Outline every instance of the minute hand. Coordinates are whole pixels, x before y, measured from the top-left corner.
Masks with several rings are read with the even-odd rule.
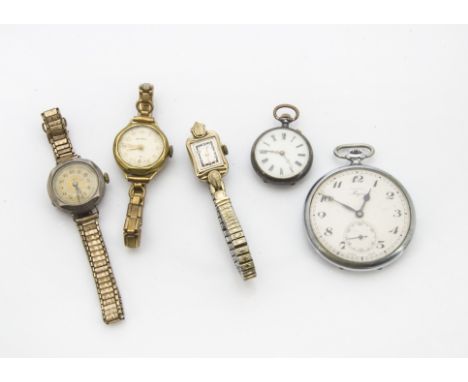
[[[333,201],[342,206],[346,209],[347,209],[355,213],[359,212],[355,209],[346,204],[343,203],[335,199],[334,197],[322,194],[322,196],[323,196],[328,199],[328,200]]]

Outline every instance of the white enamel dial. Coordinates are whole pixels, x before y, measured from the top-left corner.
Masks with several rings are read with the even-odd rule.
[[[269,177],[276,179],[284,180],[290,178],[294,178],[309,168],[312,155],[309,144],[302,135],[293,129],[280,127],[269,131],[262,134],[257,141],[253,150],[253,158],[258,168]]]
[[[94,169],[88,164],[80,162],[74,163],[72,163],[65,165],[56,172],[52,180],[53,191],[58,199],[65,204],[70,205],[80,205],[85,203],[92,199],[96,193],[98,188],[98,176]]]
[[[117,145],[118,152],[123,161],[132,167],[148,167],[156,163],[163,153],[164,147],[164,143],[160,134],[154,129],[147,126],[139,125],[133,127],[128,130],[121,136]]]
[[[313,238],[325,251],[325,255],[333,262],[359,264],[383,262],[399,249],[409,233],[411,226],[411,204],[404,191],[392,179],[380,172],[369,168],[355,168],[351,167],[336,173],[324,179],[310,197],[306,215]]]

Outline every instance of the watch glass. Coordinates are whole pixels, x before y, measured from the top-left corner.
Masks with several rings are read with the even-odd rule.
[[[367,167],[339,170],[324,178],[313,188],[306,203],[306,222],[312,242],[316,244],[321,254],[336,265],[353,269],[377,268],[391,259],[400,251],[409,234],[412,224],[412,209],[409,197],[403,187],[391,176],[381,171]]]
[[[164,144],[163,139],[159,133],[154,129],[150,127],[142,125],[137,125],[126,131],[120,138],[117,144],[117,150],[119,155],[128,166],[135,167],[148,167],[156,163],[161,156],[164,150]]]
[[[305,137],[299,132],[293,129],[289,128],[278,127],[267,131],[260,136],[256,141],[253,148],[251,157],[254,168],[260,176],[266,180],[285,182],[289,180],[298,180],[304,176],[311,167],[313,154],[309,143]]]
[[[91,200],[95,195],[98,189],[99,180],[98,175],[93,167],[86,163],[78,161],[72,161],[58,169],[52,179],[52,188],[57,198],[63,203],[69,205],[79,205],[84,204]]]
[[[194,154],[196,163],[199,171],[204,171],[211,168],[214,168],[220,165],[223,165],[224,163],[219,147],[218,143],[215,137],[211,137],[206,139],[192,143],[191,148]]]

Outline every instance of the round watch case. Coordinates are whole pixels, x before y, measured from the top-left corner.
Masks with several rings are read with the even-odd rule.
[[[104,175],[100,168],[92,161],[78,157],[57,165],[50,173],[47,186],[49,196],[54,206],[69,213],[78,214],[86,213],[96,207],[102,199],[105,193],[105,186],[108,182],[108,178],[107,174]],[[62,168],[73,163],[82,163],[91,167],[97,175],[98,181],[98,186],[93,197],[85,203],[77,205],[67,204],[61,201],[54,192],[53,181],[55,174]]]
[[[133,121],[129,124],[118,133],[114,140],[113,149],[114,156],[119,166],[124,172],[132,175],[141,176],[150,175],[154,176],[162,167],[168,157],[172,155],[172,151],[167,138],[163,132],[157,125],[137,121]],[[163,142],[163,152],[156,162],[148,166],[137,167],[131,166],[121,158],[117,148],[120,140],[126,132],[137,126],[143,126],[155,130],[161,138]]]
[[[293,185],[303,178],[309,171],[312,165],[314,156],[312,147],[308,139],[298,130],[292,128],[288,126],[279,126],[267,130],[262,133],[255,141],[252,147],[251,152],[251,162],[253,167],[255,171],[266,183],[285,184]],[[297,174],[291,177],[287,178],[282,178],[274,177],[263,171],[259,165],[256,159],[255,150],[261,139],[266,135],[274,131],[281,131],[284,129],[290,129],[300,136],[305,141],[307,148],[309,152],[309,157],[307,162],[302,170]]]
[[[410,243],[414,233],[416,221],[415,209],[411,198],[408,192],[402,184],[392,175],[380,169],[371,166],[360,164],[352,164],[340,167],[326,174],[316,182],[308,194],[305,202],[304,213],[305,224],[308,236],[316,252],[325,260],[335,266],[341,269],[355,271],[364,271],[379,270],[391,264],[401,256]],[[359,263],[346,260],[337,256],[322,245],[316,236],[311,226],[310,217],[310,210],[312,199],[320,186],[330,178],[342,172],[348,171],[359,170],[359,169],[371,171],[381,175],[389,179],[400,189],[408,202],[410,213],[410,225],[406,236],[399,246],[391,253],[384,257],[373,262]]]

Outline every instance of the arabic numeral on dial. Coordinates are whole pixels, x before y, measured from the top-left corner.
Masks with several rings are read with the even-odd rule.
[[[364,181],[364,177],[361,175],[357,175],[353,177],[352,183],[363,183]]]
[[[326,229],[324,234],[325,236],[329,236],[333,235],[333,228],[329,227],[327,228]]]
[[[346,243],[345,241],[341,241],[339,245],[341,250],[344,250],[346,247]]]
[[[322,195],[321,198],[320,202],[322,202],[331,201],[332,199],[331,197],[326,195]]]
[[[394,217],[401,217],[402,215],[402,211],[398,209],[397,208],[394,212],[393,218]]]
[[[384,249],[385,247],[385,242],[383,241],[378,241],[377,246],[376,244],[377,249]]]
[[[390,191],[386,193],[386,198],[390,200],[393,200],[395,196],[395,193],[391,191]]]
[[[326,217],[327,214],[325,212],[321,211],[322,212],[318,212],[317,215],[318,217],[322,218],[322,219]]]
[[[376,188],[378,184],[378,180],[377,179],[374,183],[373,187]]]
[[[396,234],[394,235],[398,234],[399,228],[397,225],[396,227],[390,230],[389,233]]]
[[[334,189],[339,188],[337,189],[341,188],[342,185],[342,181],[335,181],[333,185],[333,188],[336,188]]]

